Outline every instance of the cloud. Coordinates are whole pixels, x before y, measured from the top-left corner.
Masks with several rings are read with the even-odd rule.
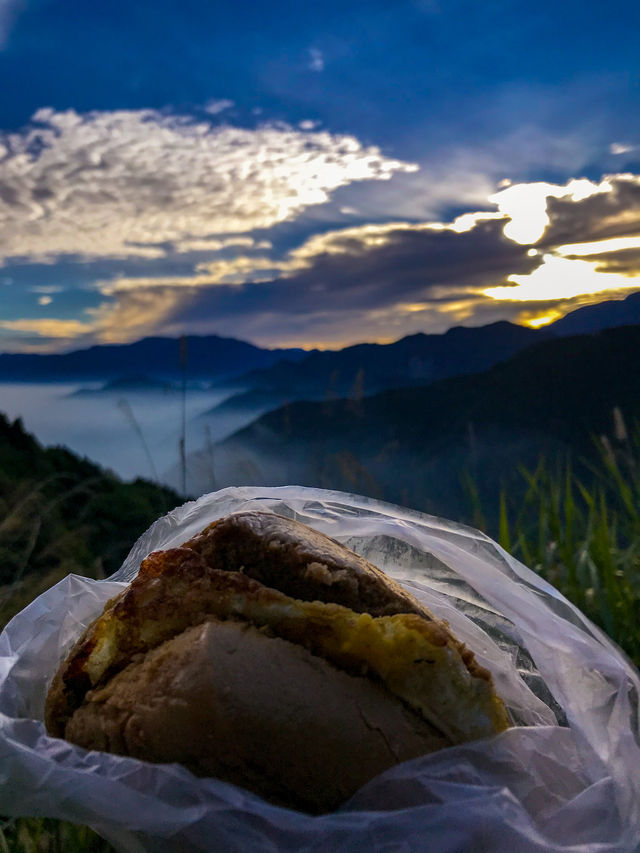
[[[640,175],[618,174],[605,176],[601,184],[609,184],[608,190],[577,200],[567,197],[549,198],[547,205],[549,224],[539,244],[543,248],[550,248],[560,245],[589,242],[636,235],[640,234]]]
[[[640,235],[635,236],[618,237],[614,237],[607,239],[590,242],[582,242],[558,246],[555,248],[555,252],[569,258],[607,256],[624,252],[626,257],[628,250],[640,250]]]
[[[631,152],[635,150],[635,146],[624,143],[612,143],[609,148],[610,153],[614,155],[623,155]]]
[[[571,181],[564,186],[540,183],[511,186],[491,198],[511,219],[504,232],[521,243],[535,244],[528,252],[541,258],[540,264],[529,274],[510,274],[506,284],[489,287],[483,291],[484,295],[504,305],[521,303],[527,305],[517,316],[518,320],[536,327],[551,322],[580,306],[608,299],[622,298],[630,292],[640,290],[640,176],[627,174],[605,175],[598,184],[584,179]]]
[[[503,185],[501,192],[487,194],[485,209],[473,209],[449,222],[434,220],[367,223],[314,234],[284,254],[278,254],[269,241],[247,234],[202,232],[199,236],[190,231],[162,244],[172,261],[139,258],[110,264],[93,282],[92,305],[99,294],[103,300],[99,308],[87,306],[78,330],[78,343],[131,341],[148,334],[217,333],[251,340],[262,345],[340,346],[359,340],[389,341],[417,331],[442,332],[453,325],[486,323],[504,319],[541,326],[580,306],[640,290],[640,175],[610,174],[597,181],[577,179],[558,184],[538,182]],[[73,328],[56,319],[50,329],[39,320],[14,321],[7,328],[46,335],[73,335]]]
[[[313,236],[280,261],[246,256],[201,264],[196,275],[180,277],[121,278],[100,285],[106,301],[96,315],[95,333],[101,340],[130,339],[145,329],[168,334],[180,334],[182,330],[215,331],[274,345],[282,338],[299,345],[309,341],[335,346],[347,339],[349,323],[363,338],[390,339],[424,328],[443,330],[453,323],[468,319],[483,287],[504,282],[513,271],[531,272],[541,261],[503,235],[504,218],[488,218],[447,225],[399,223],[363,226]]]
[[[545,232],[550,222],[548,204],[551,199],[568,199],[572,202],[579,202],[595,195],[611,192],[612,186],[606,179],[597,184],[586,179],[570,180],[565,186],[543,182],[513,184],[489,197],[489,201],[497,205],[500,212],[511,220],[505,228],[505,235],[522,244],[533,244],[538,242]]]
[[[419,164],[419,169],[414,173],[398,173],[391,183],[363,183],[351,185],[348,190],[340,193],[340,207],[355,208],[360,216],[378,220],[383,210],[385,219],[391,220],[410,219],[418,221],[428,221],[441,218],[444,211],[455,209],[476,209],[487,206],[488,197],[495,191],[497,182],[502,176],[502,168],[489,156],[450,145]]]
[[[273,279],[274,275],[291,268],[292,261],[279,261],[263,256],[247,256],[242,255],[232,258],[223,258],[199,263],[192,274],[163,276],[159,275],[143,276],[118,276],[113,279],[94,282],[93,287],[105,295],[112,295],[123,291],[142,290],[160,286],[175,289],[190,288],[190,289],[227,284],[242,284]]]
[[[264,240],[257,241],[251,237],[237,236],[225,238],[208,237],[196,238],[187,238],[173,242],[172,247],[174,252],[181,254],[192,252],[219,252],[223,250],[231,248],[235,249],[238,248],[262,250],[272,248],[272,244],[268,241]]]
[[[397,172],[415,171],[416,165],[385,157],[376,146],[363,146],[355,137],[292,128],[284,124],[264,125],[254,129],[237,128],[149,110],[81,113],[43,108],[34,115],[31,123],[22,133],[0,134],[0,228],[3,234],[3,257],[23,257],[45,261],[67,254],[91,257],[162,257],[173,243],[177,246],[268,227],[295,217],[308,207],[325,203],[336,189],[358,181],[387,180]]]
[[[98,308],[86,311],[94,318],[88,331],[92,340],[104,343],[114,343],[129,342],[148,335],[151,329],[174,337],[184,333],[185,328],[172,320],[184,300],[196,291],[185,282],[182,287],[173,284],[166,286],[158,285],[140,288],[122,288],[114,300],[106,302]]]
[[[584,260],[574,260],[549,254],[543,257],[543,262],[533,271],[524,275],[513,274],[509,276],[509,284],[487,288],[484,293],[494,299],[533,303],[540,301],[548,304],[551,300],[564,301],[579,297],[587,297],[608,292],[615,295],[627,289],[632,290],[640,289],[640,278],[624,276],[618,273],[599,271],[595,263]]]
[[[325,62],[323,52],[316,48],[311,48],[309,51],[309,69],[315,72],[322,72],[325,66]]]
[[[25,5],[24,0],[0,0],[0,50],[6,47],[11,30],[16,18],[23,10]]]
[[[94,331],[93,324],[75,320],[49,319],[35,319],[25,318],[14,320],[0,320],[0,329],[12,331],[34,333],[40,337],[70,340],[75,340],[81,335],[90,333]]]
[[[234,106],[234,102],[226,99],[221,99],[217,100],[213,99],[207,102],[204,107],[204,111],[212,115],[216,115]]]
[[[119,279],[103,290],[117,307],[118,316],[137,315],[137,328],[143,327],[142,314],[157,318],[157,304],[164,304],[160,327],[165,334],[179,329],[220,330],[267,345],[277,344],[338,346],[353,340],[390,340],[415,331],[437,332],[459,323],[478,324],[504,318],[540,326],[579,306],[640,289],[640,177],[610,174],[598,182],[575,180],[562,185],[540,183],[512,185],[492,198],[502,210],[469,212],[450,222],[397,222],[362,225],[314,235],[279,260],[263,255],[246,255],[199,264],[195,275],[176,278]],[[111,309],[106,302],[102,312],[101,334],[114,334]],[[143,286],[146,292],[142,300],[138,292]]]

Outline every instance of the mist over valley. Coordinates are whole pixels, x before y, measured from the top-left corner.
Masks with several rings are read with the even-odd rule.
[[[483,327],[453,329],[442,335],[415,335],[387,345],[366,344],[326,352],[249,352],[248,365],[236,356],[242,342],[224,342],[229,360],[202,361],[203,339],[172,340],[173,368],[168,360],[127,357],[128,372],[122,373],[124,346],[112,349],[117,355],[113,368],[104,357],[101,379],[90,382],[7,382],[0,384],[0,408],[10,419],[19,418],[43,445],[64,445],[129,481],[139,476],[168,486],[189,497],[231,485],[310,485],[365,494],[445,516],[472,521],[474,495],[494,511],[502,487],[517,497],[525,486],[519,466],[534,468],[542,453],[548,460],[593,454],[593,436],[612,433],[615,408],[631,421],[640,417],[639,326],[625,326],[573,337],[554,336],[553,327],[538,332],[505,322]],[[155,344],[140,341],[127,352],[153,353]],[[184,440],[185,464],[180,460]]]

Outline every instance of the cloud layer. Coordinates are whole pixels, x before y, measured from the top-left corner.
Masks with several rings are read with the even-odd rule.
[[[463,299],[469,308],[478,290],[496,282],[506,282],[508,274],[531,272],[541,261],[528,255],[526,249],[503,236],[504,220],[481,221],[467,231],[406,223],[346,229],[311,238],[303,246],[291,252],[280,265],[281,274],[277,278],[236,285],[220,283],[220,274],[229,272],[225,265],[214,264],[198,275],[177,279],[122,279],[105,286],[116,305],[103,307],[98,316],[102,334],[112,339],[115,334],[132,334],[131,323],[138,331],[146,326],[160,329],[169,334],[186,327],[203,332],[208,329],[243,328],[249,338],[274,345],[281,339],[292,344],[310,343],[341,345],[353,335],[354,327],[365,337],[390,340],[407,332],[429,327],[431,331],[442,330],[452,323],[453,303]],[[254,260],[244,259],[249,268]]]
[[[25,132],[0,135],[0,229],[3,235],[2,253],[6,256],[51,260],[65,254],[93,257],[161,257],[173,247],[272,226],[300,214],[305,208],[326,202],[333,191],[354,181],[389,179],[396,172],[416,170],[417,166],[387,158],[374,146],[365,147],[354,137],[272,124],[248,130],[149,110],[98,112],[81,115],[72,110],[60,112],[47,108],[37,111]]]
[[[201,265],[196,275],[179,278],[122,278],[105,286],[114,302],[99,311],[100,334],[111,339],[125,331],[129,335],[134,318],[137,333],[149,326],[176,335],[183,327],[199,332],[241,329],[245,337],[267,344],[339,346],[356,339],[391,340],[416,331],[440,332],[457,323],[484,323],[503,318],[540,325],[588,302],[624,296],[629,290],[640,289],[640,178],[633,175],[608,176],[603,182],[572,181],[562,185],[522,184],[493,197],[505,210],[467,214],[450,223],[391,223],[336,230],[312,237],[281,260],[247,256]],[[530,234],[531,242],[516,241],[514,234]],[[606,242],[619,233],[627,236],[614,242]]]
[[[128,341],[150,334],[217,333],[248,339],[264,345],[340,346],[358,340],[391,340],[416,331],[441,332],[458,323],[476,324],[505,319],[541,325],[580,305],[640,289],[640,175],[608,174],[598,182],[580,178],[561,184],[535,182],[496,186],[477,169],[473,182],[462,168],[444,181],[427,168],[415,176],[416,164],[388,158],[355,138],[318,131],[312,121],[247,129],[148,110],[80,114],[42,109],[24,132],[0,136],[0,228],[9,289],[21,271],[41,267],[28,289],[33,311],[0,315],[0,328],[29,342],[40,336],[43,346]],[[371,180],[388,190],[389,205],[377,201],[377,211],[386,210],[386,222],[344,205],[345,196],[313,223],[305,212],[362,181],[361,201]],[[81,285],[43,278],[42,269],[63,270],[65,265],[87,272]],[[468,212],[451,221],[437,222],[434,211],[451,203],[452,193]],[[208,116],[224,112],[231,102],[217,101],[205,105]],[[74,287],[74,310],[58,308]],[[351,227],[336,227],[336,220],[361,220]],[[402,207],[409,211],[400,222],[392,211]],[[414,196],[400,199],[410,180]],[[284,222],[289,229],[288,243],[282,239]],[[483,196],[474,209],[470,199]]]

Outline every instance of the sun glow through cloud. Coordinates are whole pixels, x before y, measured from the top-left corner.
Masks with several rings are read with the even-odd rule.
[[[626,237],[612,238],[591,242],[568,244],[556,247],[555,253],[565,256],[588,256],[637,249],[640,249],[640,236],[630,236]]]
[[[563,316],[563,312],[558,310],[553,310],[540,315],[531,315],[527,312],[519,317],[520,322],[532,328],[540,328],[550,324],[561,318]]]
[[[26,319],[10,320],[0,320],[0,328],[13,331],[33,333],[45,337],[64,339],[71,339],[93,330],[93,325],[75,320],[47,319]]]
[[[604,296],[616,294],[626,290],[640,290],[640,275],[628,276],[616,273],[598,272],[596,262],[576,260],[545,254],[541,265],[529,275],[512,275],[507,278],[514,284],[485,288],[482,294],[496,300],[523,302],[549,301],[570,299],[582,296],[600,294]]]
[[[605,179],[598,185],[586,179],[576,179],[570,181],[564,186],[543,182],[513,184],[489,197],[490,202],[497,205],[501,214],[511,219],[504,229],[505,236],[523,245],[535,243],[542,237],[550,221],[547,211],[547,198],[569,198],[573,201],[578,202],[598,193],[609,192],[613,186]]]

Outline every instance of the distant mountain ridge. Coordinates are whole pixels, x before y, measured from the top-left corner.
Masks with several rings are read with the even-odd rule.
[[[445,436],[466,431],[469,423],[488,423],[544,432],[566,442],[579,439],[583,447],[591,432],[605,432],[611,423],[611,412],[616,405],[633,418],[640,418],[640,326],[624,326],[593,334],[543,341],[482,373],[451,378],[421,387],[391,389],[357,401],[345,399],[330,401],[293,403],[265,415],[225,441],[232,442],[270,433],[286,440],[287,434],[298,439],[348,442],[358,448],[387,440],[410,444],[413,450],[423,447],[428,436]],[[333,433],[341,423],[339,436]]]
[[[640,322],[640,291],[622,300],[612,300],[578,309],[552,324],[538,330],[504,321],[478,327],[453,327],[443,334],[414,334],[389,344],[366,343],[350,346],[338,351],[316,351],[295,362],[277,362],[270,367],[253,370],[237,379],[246,389],[230,397],[209,413],[214,415],[232,411],[247,411],[253,407],[257,410],[266,411],[297,399],[315,400],[348,397],[353,399],[391,388],[422,386],[447,378],[480,372],[508,359],[534,344],[555,338],[594,332]]]
[[[621,300],[610,300],[593,305],[584,306],[571,312],[547,327],[556,335],[569,335],[586,334],[624,325],[635,324],[640,324],[640,292],[635,292]]]
[[[478,327],[453,327],[443,334],[414,334],[389,344],[363,343],[337,350],[315,351],[297,362],[281,361],[270,367],[251,371],[240,379],[262,398],[266,392],[272,393],[275,399],[288,395],[294,399],[305,395],[312,398],[367,395],[387,388],[424,385],[444,378],[481,371],[550,335],[545,330],[540,331],[503,321]],[[243,395],[242,404],[247,405],[249,395]],[[225,405],[233,405],[232,398]]]
[[[166,380],[154,379],[143,374],[130,376],[107,381],[98,388],[81,388],[71,393],[71,397],[86,397],[130,393],[136,394],[159,393],[168,394],[181,392],[181,383]]]
[[[476,327],[455,326],[442,334],[412,334],[389,344],[361,343],[338,350],[308,351],[296,348],[265,349],[241,340],[214,335],[186,337],[187,376],[191,379],[206,379],[214,384],[243,387],[243,396],[237,400],[230,399],[224,404],[227,409],[247,409],[254,405],[263,409],[276,406],[287,400],[369,395],[388,388],[425,385],[446,378],[485,370],[537,342],[556,337],[586,333],[632,323],[640,323],[640,295],[639,291],[622,300],[613,300],[577,309],[554,323],[537,330],[504,321]],[[152,381],[171,381],[181,377],[181,338],[149,337],[130,344],[99,345],[61,354],[0,353],[0,381],[125,381],[144,374]]]
[[[181,338],[149,337],[130,344],[99,345],[62,354],[32,354],[6,353],[0,354],[0,381],[74,381],[128,379],[144,374],[153,379],[170,380],[181,376]],[[186,368],[188,376],[215,379],[233,376],[258,367],[267,367],[284,358],[295,360],[306,356],[307,352],[300,349],[264,349],[240,340],[210,334],[209,336],[186,336]]]
[[[461,478],[469,471],[481,488],[494,497],[503,484],[515,495],[525,482],[517,470],[520,464],[536,466],[541,452],[550,458],[571,448],[576,460],[593,452],[593,437],[612,432],[614,408],[618,407],[629,424],[640,423],[640,326],[624,326],[589,335],[545,340],[482,373],[445,379],[426,386],[388,390],[359,400],[338,399],[319,402],[294,402],[266,414],[216,446],[216,467],[219,485],[253,483],[315,485],[352,491],[459,518],[466,500]]]

